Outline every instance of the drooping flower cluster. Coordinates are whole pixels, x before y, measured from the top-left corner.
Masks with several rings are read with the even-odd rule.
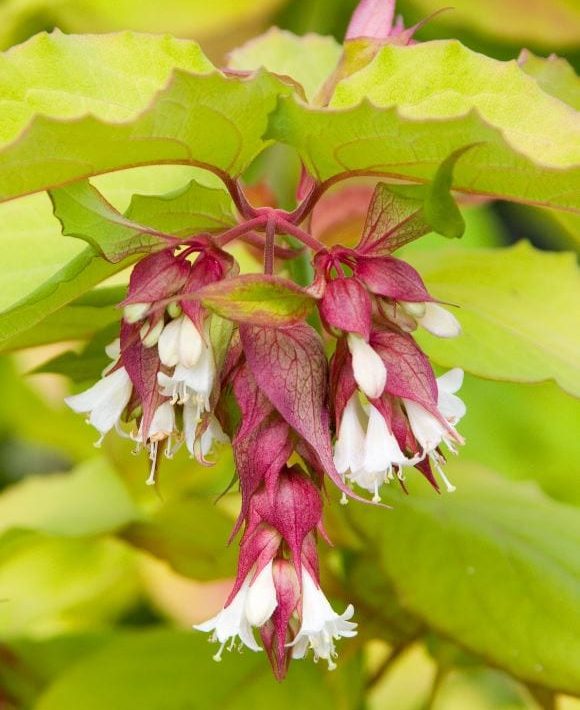
[[[137,448],[147,447],[151,461],[150,473],[147,483],[154,484],[156,471],[159,464],[159,447],[164,446],[166,456],[171,457],[184,442],[190,454],[203,461],[215,440],[224,442],[227,438],[212,413],[212,396],[216,398],[216,364],[210,336],[208,314],[194,297],[199,288],[230,275],[234,267],[232,256],[209,244],[203,246],[194,264],[189,261],[186,252],[176,255],[171,248],[148,256],[136,265],[131,276],[127,297],[123,303],[123,320],[119,339],[106,351],[113,361],[103,374],[103,378],[87,391],[67,398],[67,404],[76,411],[90,414],[88,420],[101,433],[97,446],[111,429],[134,440]],[[124,427],[124,422],[133,428],[128,431]]]
[[[214,657],[219,662],[225,649],[265,650],[277,679],[285,677],[290,661],[310,655],[335,667],[337,639],[357,635],[351,603],[342,614],[335,612],[321,589],[317,537],[328,540],[322,521],[325,476],[347,497],[361,498],[354,487],[372,493],[372,501],[379,503],[381,485],[397,480],[404,490],[407,472],[415,467],[438,490],[437,474],[450,492],[454,489],[443,472],[446,450],[454,453],[463,440],[456,428],[466,409],[457,395],[464,373],[456,368],[438,378],[411,334],[420,327],[443,339],[459,335],[460,327],[455,317],[429,294],[418,272],[391,252],[431,230],[415,200],[400,200],[383,185],[377,186],[361,239],[353,248],[338,245],[328,248],[299,226],[324,191],[305,170],[298,191],[302,201],[294,212],[249,206],[238,183],[227,184],[240,216],[240,224],[219,235],[194,235],[182,241],[168,234],[170,246],[141,260],[132,270],[119,337],[106,351],[112,361],[94,387],[66,399],[73,409],[86,414],[102,438],[113,429],[148,450],[151,464],[147,483],[155,483],[161,447],[170,458],[183,443],[190,454],[205,463],[214,441],[231,441],[242,506],[231,537],[241,534],[238,570],[231,592],[219,614],[196,627],[220,645]],[[393,24],[393,3],[361,0],[346,39],[366,38],[374,42],[411,42],[412,31]],[[291,258],[298,252],[275,244],[276,235],[291,235],[313,250],[314,280],[307,289],[273,275],[274,257]],[[223,247],[239,236],[264,249],[264,275],[238,275],[238,264]],[[320,333],[305,321],[309,306],[317,308],[324,331]],[[260,301],[260,295],[274,292],[286,297],[285,306]],[[325,352],[336,340],[330,362]]]

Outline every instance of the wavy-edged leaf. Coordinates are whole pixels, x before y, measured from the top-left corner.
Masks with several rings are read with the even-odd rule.
[[[580,332],[577,326],[580,301],[580,276],[574,254],[545,252],[534,249],[526,241],[509,248],[493,250],[482,249],[464,250],[445,249],[409,255],[410,260],[424,278],[431,294],[438,299],[461,306],[453,312],[462,324],[462,335],[452,339],[439,339],[419,330],[417,336],[423,348],[435,362],[448,367],[459,366],[472,373],[486,378],[522,382],[536,382],[552,379],[571,394],[580,395]]]
[[[433,629],[518,677],[538,685],[576,694],[580,691],[580,642],[578,615],[580,600],[580,522],[576,509],[551,500],[531,486],[509,482],[476,465],[463,462],[453,467],[450,474],[457,485],[456,494],[438,497],[411,481],[412,495],[406,496],[395,488],[386,490],[385,500],[394,506],[392,511],[368,510],[356,505],[346,512],[356,519],[357,530],[364,531],[367,545],[373,549],[405,609],[415,614]]]
[[[304,90],[307,100],[313,101],[340,59],[342,48],[333,37],[325,37],[310,33],[304,36],[299,36],[273,26],[265,34],[251,40],[241,47],[232,51],[229,56],[228,67],[237,70],[255,70],[263,67],[273,73],[294,79]]]
[[[139,225],[118,212],[88,180],[82,180],[49,192],[54,208],[54,213],[61,223],[63,235],[79,238],[87,242],[109,262],[117,263],[134,254],[150,252],[167,246],[166,234],[145,225]]]
[[[305,318],[315,302],[314,298],[292,281],[275,276],[256,274],[247,274],[229,279],[225,279],[206,286],[195,294],[202,304],[224,317],[235,321],[259,325],[278,327],[295,323]]]
[[[580,78],[566,59],[553,54],[546,58],[536,56],[527,50],[523,50],[518,59],[518,63],[522,70],[534,78],[542,89],[549,94],[560,99],[574,108],[580,111]]]
[[[0,134],[0,199],[8,199],[112,170],[154,163],[187,163],[238,176],[267,144],[262,138],[267,124],[267,117],[280,95],[292,92],[292,88],[272,75],[260,71],[250,78],[228,77],[214,70],[194,42],[167,37],[129,33],[100,36],[66,36],[56,32],[51,35],[40,35],[0,56],[0,107],[4,115]]]
[[[350,171],[375,172],[419,182],[430,181],[441,162],[456,150],[478,142],[456,165],[452,188],[460,191],[573,210],[580,210],[580,130],[574,110],[541,90],[535,80],[524,73],[515,62],[500,62],[472,52],[455,41],[438,41],[407,47],[385,46],[368,66],[338,84],[329,109],[312,109],[291,97],[282,98],[270,121],[268,136],[295,147],[311,173],[323,181]]]

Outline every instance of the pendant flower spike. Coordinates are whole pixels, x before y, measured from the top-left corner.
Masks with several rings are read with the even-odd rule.
[[[184,443],[189,454],[205,464],[215,442],[231,442],[241,500],[240,512],[230,538],[241,535],[237,576],[221,611],[196,627],[219,645],[213,658],[220,662],[226,649],[265,650],[276,678],[283,679],[292,660],[312,657],[335,669],[339,640],[357,635],[353,604],[331,605],[322,588],[317,539],[330,542],[322,522],[325,477],[342,492],[342,503],[354,498],[379,503],[383,486],[396,482],[406,491],[405,480],[415,468],[438,492],[440,480],[449,492],[455,489],[444,473],[445,451],[455,453],[463,440],[456,427],[467,410],[458,395],[464,373],[456,368],[438,377],[411,334],[420,327],[443,339],[458,336],[461,328],[455,316],[429,293],[418,272],[392,252],[431,230],[419,200],[399,196],[382,183],[377,186],[358,245],[327,247],[300,226],[325,190],[311,176],[302,177],[299,205],[292,213],[270,207],[252,208],[237,181],[227,185],[239,213],[239,224],[220,234],[200,234],[182,239],[168,234],[166,247],[141,259],[132,271],[118,340],[106,350],[111,360],[101,379],[86,391],[66,398],[71,409],[84,413],[99,433],[98,446],[112,429],[148,451],[150,462],[147,484],[155,485],[162,456],[172,457]],[[406,36],[399,21],[393,26],[393,3],[362,0],[348,29],[347,40],[402,41]],[[289,234],[313,252],[314,281],[305,289],[273,273],[278,259],[295,258],[297,251],[276,244],[276,237]],[[247,238],[264,251],[264,274],[239,276],[239,266],[225,247],[236,238]],[[250,288],[277,289],[297,308],[248,307],[242,294]],[[305,321],[309,306],[317,308],[322,326],[320,333]]]

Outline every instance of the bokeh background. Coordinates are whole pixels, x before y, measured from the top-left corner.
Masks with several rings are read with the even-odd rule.
[[[342,643],[339,669],[332,675],[308,662],[295,663],[285,687],[271,679],[265,659],[243,654],[213,665],[210,648],[200,634],[176,631],[210,616],[222,605],[235,566],[235,549],[224,546],[238,502],[234,492],[211,504],[228,485],[234,468],[227,447],[220,451],[213,468],[202,468],[181,455],[164,465],[159,495],[144,486],[148,466],[144,457],[133,457],[128,443],[110,435],[101,449],[94,449],[95,432],[61,403],[69,390],[87,385],[68,354],[65,368],[73,378],[39,372],[46,361],[86,346],[77,340],[34,348],[35,342],[50,342],[50,321],[0,357],[0,707],[57,710],[191,708],[310,707],[468,710],[556,707],[565,710],[580,708],[580,701],[561,695],[553,698],[526,686],[435,634],[410,624],[406,648],[390,656],[389,625],[396,602],[386,585],[365,599],[353,599],[369,627],[357,647]],[[355,0],[164,0],[0,0],[0,46],[5,49],[37,32],[57,27],[66,32],[104,32],[132,29],[197,39],[214,62],[222,63],[228,51],[274,24],[297,33],[315,32],[342,37]],[[580,405],[551,382],[535,385],[500,383],[467,377],[463,393],[469,412],[461,427],[467,441],[460,460],[542,489],[547,496],[571,506],[580,506]],[[469,47],[501,59],[516,58],[523,46],[544,57],[557,52],[578,69],[580,62],[580,3],[576,0],[454,0],[455,10],[440,15],[418,33],[421,39],[457,37]],[[559,213],[504,203],[464,204],[467,230],[460,247],[507,246],[525,237],[541,249],[577,251],[580,241],[577,223]],[[0,244],[3,255],[0,309],[7,308],[37,285],[22,279],[23,264],[10,254],[11,240],[43,236],[37,279],[41,282],[82,246],[60,234],[44,196],[32,196],[27,219],[9,204],[0,207]],[[186,169],[159,168],[153,180],[149,171],[100,178],[99,185],[117,206],[126,206],[130,192],[175,188],[187,181]],[[117,315],[113,305],[96,309],[89,298],[57,316],[70,319],[72,333],[80,322],[91,322],[96,371],[101,365],[100,348],[113,337]],[[256,183],[266,174],[277,174],[279,200],[298,171],[294,155],[267,155],[247,178]],[[439,0],[403,0],[397,8],[410,25],[441,7]],[[328,526],[345,550],[358,548],[336,505]],[[327,584],[340,606],[350,600],[348,585],[333,584],[336,550],[326,557]],[[113,698],[111,705],[91,704],[91,690],[104,686]],[[343,238],[354,237],[361,225],[358,214],[341,226]],[[438,249],[443,241],[431,235],[409,249]],[[283,176],[275,164],[284,158]]]

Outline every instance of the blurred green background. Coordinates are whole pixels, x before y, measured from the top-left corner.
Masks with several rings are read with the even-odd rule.
[[[307,661],[295,663],[284,687],[274,683],[265,658],[252,654],[225,656],[221,665],[214,664],[205,637],[185,630],[220,608],[235,567],[236,549],[224,547],[238,502],[235,492],[211,504],[229,484],[233,468],[228,449],[222,449],[213,468],[201,468],[181,454],[163,466],[159,497],[143,484],[147,474],[146,458],[131,456],[131,444],[110,435],[101,449],[94,449],[95,432],[61,403],[71,384],[64,376],[30,373],[47,359],[80,346],[79,342],[21,349],[0,358],[0,709],[37,707],[43,710],[234,708],[339,708],[468,710],[556,707],[566,710],[580,707],[580,701],[523,684],[448,640],[407,612],[356,527],[361,514],[337,507],[335,493],[327,524],[338,547],[324,557],[325,582],[338,607],[353,600],[362,625],[356,643],[341,642],[339,668],[333,675]],[[274,24],[300,34],[312,31],[341,37],[355,4],[354,0],[230,0],[214,3],[197,0],[116,0],[0,0],[0,44],[5,49],[42,30],[58,27],[66,32],[103,32],[132,29],[196,38],[215,62],[223,61],[227,51]],[[453,481],[461,487],[463,471],[489,469],[489,476],[524,482],[549,500],[580,506],[580,404],[553,384],[519,385],[467,377],[462,395],[469,408],[461,429],[467,440]],[[421,39],[457,37],[471,48],[501,59],[516,58],[523,46],[544,57],[554,51],[577,67],[580,62],[580,3],[574,0],[456,0],[455,10],[442,14],[418,33]],[[524,237],[543,250],[577,250],[580,235],[573,220],[545,210],[505,204],[465,205],[467,228],[461,247],[506,246]],[[30,230],[46,230],[46,271],[51,272],[77,245],[61,237],[43,198],[36,197],[30,225],[10,223],[10,205],[2,206],[0,236],[6,244]],[[406,0],[397,7],[409,25],[440,7],[434,0]],[[439,249],[443,241],[431,235],[407,251]],[[18,266],[7,256],[6,285],[18,280]],[[95,346],[96,361],[101,344],[111,338],[112,328],[105,329]],[[111,307],[101,314],[103,328],[117,317]],[[2,308],[12,303],[8,286],[0,296]],[[78,317],[94,317],[90,304]]]

